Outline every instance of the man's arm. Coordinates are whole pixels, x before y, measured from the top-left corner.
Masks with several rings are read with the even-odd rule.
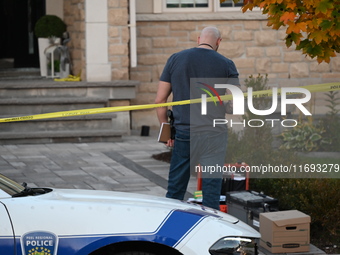
[[[171,93],[171,84],[167,82],[161,81],[159,81],[157,93],[155,101],[156,104],[165,103],[166,103]],[[158,107],[160,108],[156,108],[157,116],[160,123],[164,123],[168,122],[167,111],[168,107]]]
[[[168,98],[170,95],[172,91],[171,88],[171,84],[167,82],[161,81],[159,81],[157,93],[155,101],[156,104],[165,103],[166,103]],[[156,107],[157,116],[160,123],[166,123],[168,122],[168,118],[167,113],[168,107],[158,107],[157,109]],[[174,140],[169,139],[166,144],[167,146],[172,147],[174,146]]]

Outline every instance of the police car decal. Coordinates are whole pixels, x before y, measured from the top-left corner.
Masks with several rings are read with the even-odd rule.
[[[201,221],[208,216],[204,213],[197,210],[181,210],[177,209],[170,212],[155,231],[142,233],[132,233],[92,235],[69,235],[65,236],[61,235],[58,237],[52,233],[44,231],[37,231],[24,234],[21,238],[22,254],[25,255],[45,255],[68,254],[78,254],[76,255],[88,254],[104,246],[115,243],[127,241],[150,241],[160,243],[172,247],[176,247]]]
[[[39,231],[35,232],[32,232],[24,234],[21,239],[22,249],[23,254],[26,255],[56,255],[57,248],[58,244],[58,239],[56,235],[52,233],[44,231]]]

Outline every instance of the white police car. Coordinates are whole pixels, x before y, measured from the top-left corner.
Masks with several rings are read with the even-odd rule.
[[[260,237],[259,233],[244,223],[227,214],[197,205],[170,199],[135,194],[106,191],[82,190],[69,190],[42,188],[28,188],[0,175],[0,255],[130,255],[174,255],[183,254],[187,255],[222,254],[257,254],[257,248],[256,243]]]

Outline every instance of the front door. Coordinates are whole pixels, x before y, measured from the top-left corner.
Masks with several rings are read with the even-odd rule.
[[[0,43],[0,59],[14,59],[14,68],[23,67],[39,67],[39,63],[37,39],[34,34],[34,26],[36,22],[41,16],[45,15],[45,0],[0,0],[0,24],[1,28]]]

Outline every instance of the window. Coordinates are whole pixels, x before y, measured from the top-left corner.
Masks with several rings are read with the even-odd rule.
[[[220,3],[220,7],[219,5],[220,8],[231,7],[242,7],[243,5],[243,0],[241,0],[237,3],[233,3],[235,2],[232,0],[225,0],[224,2]]]
[[[243,4],[243,0],[239,0],[239,2],[235,4],[233,0],[226,0],[220,4],[220,0],[163,0],[163,11],[166,12],[214,12],[230,10],[240,10]]]
[[[166,8],[204,8],[209,7],[209,0],[166,0]]]
[[[213,10],[212,7],[212,2],[215,0],[163,0],[163,11],[166,12],[210,12]]]

